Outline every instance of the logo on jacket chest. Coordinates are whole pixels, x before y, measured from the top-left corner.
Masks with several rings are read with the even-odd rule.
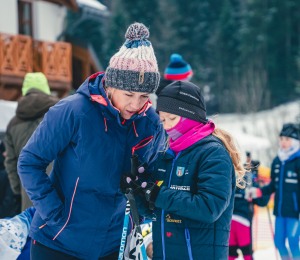
[[[184,175],[185,171],[185,167],[182,167],[178,166],[176,171],[176,175],[179,177],[182,177]]]
[[[166,220],[167,222],[176,223],[182,223],[182,220],[178,220],[172,219],[171,218],[169,214],[166,215]]]
[[[297,177],[297,173],[296,173],[292,171],[287,171],[287,177],[291,178],[292,177]]]

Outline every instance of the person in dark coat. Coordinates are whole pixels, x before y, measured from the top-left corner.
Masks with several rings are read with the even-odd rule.
[[[17,164],[20,152],[43,119],[45,114],[48,112],[49,108],[56,104],[60,100],[50,95],[50,90],[47,79],[43,73],[37,72],[39,73],[26,73],[24,80],[22,90],[23,97],[19,100],[16,115],[9,123],[5,136],[5,141],[7,150],[6,155],[5,165],[13,192],[18,196],[21,196],[21,212],[34,205],[33,204],[21,184],[17,169]],[[50,173],[51,165],[47,170],[48,175]]]
[[[262,188],[251,187],[245,190],[245,197],[247,198],[251,197],[255,199],[265,195],[270,195],[275,192],[274,213],[276,217],[275,224],[275,245],[278,249],[282,259],[287,260],[291,259],[289,252],[286,246],[286,239],[288,239],[290,250],[292,254],[292,259],[300,259],[299,239],[300,231],[300,225],[299,216],[300,210],[299,206],[300,192],[300,188],[299,184],[300,178],[300,151],[299,130],[299,126],[292,123],[284,124],[280,134],[278,154],[274,160],[271,167],[271,180],[270,184]]]
[[[0,219],[3,218],[12,217],[17,214],[18,214],[17,209],[17,202],[16,197],[13,192],[10,185],[6,170],[5,169],[4,163],[6,152],[4,142],[0,140]]]
[[[140,214],[153,219],[153,260],[189,260],[193,259],[222,260],[228,259],[228,247],[231,221],[233,209],[236,184],[242,189],[245,185],[243,178],[245,171],[241,163],[241,159],[231,135],[223,130],[215,128],[213,121],[206,119],[206,109],[202,93],[197,86],[189,82],[176,81],[163,89],[158,98],[157,110],[162,121],[163,125],[169,136],[169,148],[159,154],[151,180],[140,184],[143,190],[136,198]],[[120,188],[124,191],[129,187],[139,191],[134,187],[139,184],[139,180],[131,181],[125,173],[120,183]]]
[[[238,258],[238,254],[237,250],[239,249],[242,251],[244,260],[249,260],[253,259],[252,240],[252,229],[251,231],[253,217],[254,213],[254,205],[257,205],[261,207],[265,207],[270,199],[269,195],[264,196],[260,198],[254,199],[249,200],[245,199],[245,190],[237,188],[235,195],[234,208],[232,220],[231,225],[230,237],[229,242],[229,260],[232,260]],[[260,163],[251,159],[250,153],[247,153],[247,162],[246,167],[249,171],[247,174],[247,182],[248,186],[259,187],[258,168]]]
[[[135,23],[130,26],[125,35],[126,41],[118,53],[111,58],[109,66],[105,72],[99,72],[90,76],[79,88],[75,94],[64,99],[50,109],[37,129],[21,152],[18,163],[18,172],[23,185],[36,209],[29,234],[33,241],[31,248],[31,260],[61,259],[112,260],[117,260],[121,239],[122,229],[126,205],[126,201],[119,190],[119,183],[123,172],[130,170],[130,158],[133,153],[137,153],[143,162],[147,163],[145,174],[151,174],[159,151],[163,149],[165,143],[163,128],[155,111],[151,106],[149,95],[157,89],[159,81],[159,76],[157,63],[151,43],[148,39],[149,31],[143,24]],[[54,160],[53,168],[48,178],[45,172],[47,165]]]

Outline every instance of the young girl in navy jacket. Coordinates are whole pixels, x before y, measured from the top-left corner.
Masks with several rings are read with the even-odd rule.
[[[278,155],[274,160],[271,167],[271,180],[270,184],[260,189],[254,187],[245,189],[246,198],[252,197],[253,199],[258,198],[264,195],[269,195],[275,192],[274,216],[276,216],[275,227],[275,245],[279,251],[282,260],[291,260],[288,250],[286,247],[286,237],[288,240],[293,259],[300,260],[299,239],[299,235],[300,229],[299,224],[299,203],[300,189],[299,185],[300,163],[300,152],[299,127],[294,124],[290,123],[284,125],[280,134]]]
[[[160,153],[153,173],[151,177],[152,183],[140,183],[143,188],[143,193],[136,197],[140,214],[153,219],[153,259],[174,260],[194,259],[217,260],[228,260],[228,246],[236,183],[242,189],[245,185],[243,178],[245,171],[241,163],[240,155],[236,148],[232,137],[225,131],[216,128],[212,121],[206,119],[206,111],[204,99],[199,87],[189,82],[176,81],[164,88],[158,97],[157,108],[163,125],[169,136],[169,149]],[[135,188],[138,181],[130,181],[126,175],[122,179],[120,184],[124,191],[126,187]]]

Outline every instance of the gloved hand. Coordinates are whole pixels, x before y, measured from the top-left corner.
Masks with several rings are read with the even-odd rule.
[[[133,190],[135,196],[137,196],[139,194],[143,196],[144,196],[144,192],[142,192],[141,181],[139,180],[138,176],[134,176],[131,172],[132,171],[126,171],[122,176],[120,182],[120,189],[123,194],[125,194],[127,189],[130,188]],[[147,168],[147,162],[146,162],[142,164],[139,160],[138,165],[138,171],[137,169],[138,174],[140,174],[144,173],[145,169],[146,166]],[[142,186],[145,187],[147,183],[144,183]]]
[[[160,187],[157,184],[153,183],[147,183],[147,185],[144,189],[143,187],[143,192],[145,193],[145,197],[148,202],[149,202],[149,206],[150,210],[154,210],[155,208],[155,202],[158,195],[160,191]],[[144,182],[142,185],[144,186]]]
[[[135,180],[130,179],[132,178],[132,176],[131,172],[128,171],[123,174],[120,181],[120,188],[121,192],[125,194],[127,189],[131,188],[131,189],[135,190],[136,188],[140,187],[140,180],[139,182],[138,177],[137,175]]]
[[[262,196],[262,192],[260,188],[253,187],[247,188],[249,187],[245,188],[245,198],[246,200],[259,198],[260,197]]]

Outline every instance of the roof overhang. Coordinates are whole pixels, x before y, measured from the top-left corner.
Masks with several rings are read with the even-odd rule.
[[[41,0],[44,1],[50,2],[52,3],[61,5],[65,6],[71,10],[75,12],[79,11],[78,10],[78,6],[76,2],[76,0]]]
[[[88,17],[89,17],[94,20],[100,20],[109,16],[110,14],[110,13],[107,7],[96,0],[76,0],[76,2],[82,13]]]

